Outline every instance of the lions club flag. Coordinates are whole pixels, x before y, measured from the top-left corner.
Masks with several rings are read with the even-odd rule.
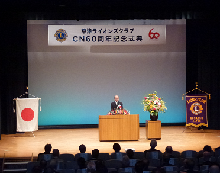
[[[38,130],[38,113],[39,99],[41,98],[17,98],[16,100],[16,104],[17,122],[17,132],[30,132]]]

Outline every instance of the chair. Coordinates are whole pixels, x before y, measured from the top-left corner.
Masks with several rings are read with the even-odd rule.
[[[98,159],[100,159],[104,161],[111,159],[110,158],[110,157],[109,153],[99,153],[99,155]]]
[[[130,163],[129,166],[131,167],[135,167],[135,165],[138,160],[139,159],[129,159]]]
[[[193,150],[185,150],[187,151],[183,151],[181,154],[181,157],[184,158],[196,158],[197,156],[197,152]]]
[[[178,166],[179,168],[180,163],[179,158],[170,158],[169,163],[170,165],[174,166]]]
[[[209,160],[211,162],[216,162],[216,158],[213,156],[211,156]],[[200,157],[199,160],[199,164],[202,164],[204,161],[204,157]]]
[[[209,171],[209,165],[204,165],[200,166],[200,173],[208,173]]]
[[[87,173],[87,168],[83,169],[77,169],[76,173]]]
[[[114,168],[118,169],[122,167],[122,162],[120,160],[114,159],[109,159],[111,160],[106,160],[105,162],[105,166],[108,168]]]
[[[108,173],[115,172],[117,172],[117,169],[115,168],[106,168],[108,169]]]
[[[118,171],[120,173],[135,173],[135,171],[134,167],[127,167],[125,168],[119,168]]]
[[[140,159],[140,160],[144,159],[144,152],[134,152],[134,158],[136,159]]]
[[[65,169],[72,169],[76,170],[79,169],[78,165],[76,161],[69,161],[65,162]]]
[[[162,153],[159,151],[155,151],[153,152],[147,152],[145,156],[146,158],[150,160],[151,159],[162,159]]]
[[[159,159],[150,159],[149,162],[150,160],[149,166],[158,167],[162,166],[161,165],[161,160]]]
[[[36,166],[40,166],[40,162],[36,161],[38,162],[28,162],[27,167],[27,173],[32,173],[33,168]]]
[[[70,161],[74,161],[75,159],[73,154],[66,153],[64,154],[60,154],[59,158],[63,160],[65,162]]]
[[[164,168],[166,172],[171,172],[175,171],[178,172],[179,170],[180,169],[176,166],[165,166],[162,168]]]
[[[176,151],[172,151],[172,156],[175,158],[180,158],[181,155],[180,152]]]
[[[77,159],[81,157],[85,159],[85,161],[87,161],[91,159],[91,153],[78,153],[75,155],[75,159],[77,162]]]
[[[38,157],[37,161],[46,160],[44,161],[49,161],[53,158],[53,154],[52,153],[50,154],[39,153],[38,156]]]
[[[113,159],[122,160],[123,156],[127,155],[125,154],[127,153],[117,152],[115,153],[111,153],[110,158],[111,159]]]

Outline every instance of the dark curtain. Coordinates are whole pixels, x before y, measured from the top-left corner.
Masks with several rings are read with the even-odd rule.
[[[208,100],[208,116],[209,128],[216,129],[220,129],[220,114],[219,116],[220,109],[219,102],[220,94],[220,77],[219,69],[220,61],[219,62],[220,54],[220,26],[219,21],[212,19],[205,19],[201,20],[187,20],[186,51],[187,65],[186,84],[187,92],[195,88],[195,82],[198,82],[199,86],[198,86],[201,90],[211,94],[211,100]],[[202,93],[201,91],[197,93]]]
[[[3,134],[11,134],[16,132],[16,116],[13,110],[13,99],[22,95],[25,91],[25,86],[27,86],[27,77],[28,73],[27,66],[27,21],[23,19],[15,19],[9,20],[5,19],[1,24],[1,29],[4,29],[4,32],[2,32],[1,37],[3,41],[4,46],[3,47],[3,51],[1,55],[1,66],[0,64],[1,72],[1,99],[0,103],[1,103],[0,109],[1,121],[1,128]]]

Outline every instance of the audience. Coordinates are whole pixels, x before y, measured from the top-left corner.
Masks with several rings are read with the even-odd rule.
[[[173,165],[170,161],[176,159],[175,161],[179,159],[181,163],[176,166],[177,171],[179,169],[181,173],[202,173],[205,171],[211,173],[219,173],[219,168],[220,158],[215,158],[212,148],[208,145],[204,146],[200,156],[195,155],[191,158],[183,157],[182,155],[176,158],[173,155],[173,150],[172,146],[167,146],[163,154],[158,150],[156,149],[157,145],[157,140],[152,139],[150,143],[150,149],[144,151],[145,154],[150,154],[159,153],[163,155],[162,159],[155,159],[161,162],[161,164],[156,166],[152,165],[154,158],[146,159],[145,157],[141,160],[134,159],[134,152],[131,148],[126,151],[126,154],[119,159],[122,164],[122,172],[131,171],[137,173],[142,173],[145,171],[150,171],[153,173],[164,173],[168,171],[167,167],[173,167]],[[99,159],[99,150],[95,148],[92,152],[92,157],[87,163],[85,158],[81,157],[75,158],[75,164],[77,160],[78,168],[80,168],[76,171],[80,173],[86,172],[89,173],[108,173],[108,170],[105,165],[105,161]],[[32,170],[32,172],[51,172],[51,173],[55,172],[59,172],[60,168],[59,162],[60,163],[64,162],[59,157],[59,150],[54,148],[52,158],[49,162],[44,159],[39,160],[40,162],[40,166],[35,166]],[[117,142],[113,144],[114,153],[111,155],[120,153],[121,147]],[[39,154],[51,154],[51,143],[44,146],[45,152]],[[80,153],[76,154],[86,154],[86,146],[82,144],[79,148]],[[181,159],[186,158],[182,163]],[[117,167],[116,171],[113,169],[115,172],[119,171]],[[116,157],[110,159],[118,159]],[[134,162],[134,166],[130,164]],[[78,171],[78,170],[83,170],[85,171]],[[218,159],[218,164],[216,161]]]

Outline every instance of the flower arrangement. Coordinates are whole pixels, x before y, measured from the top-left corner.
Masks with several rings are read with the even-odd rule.
[[[157,96],[157,92],[155,90],[152,94],[148,94],[148,96],[146,97],[144,97],[144,99],[142,103],[144,106],[144,111],[147,111],[151,113],[157,112],[155,113],[161,112],[162,112],[162,113],[166,111],[164,110],[168,110],[167,109],[165,105],[165,102],[162,100],[164,99]],[[155,115],[157,115],[156,113]]]
[[[107,115],[114,115],[119,114],[130,115],[130,111],[129,111],[125,109],[115,109],[117,110],[109,111]]]

